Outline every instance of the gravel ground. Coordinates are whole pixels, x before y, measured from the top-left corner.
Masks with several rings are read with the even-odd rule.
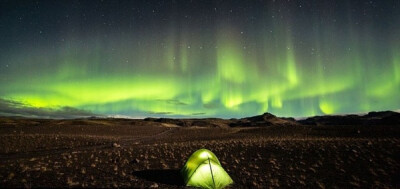
[[[76,125],[60,124],[49,121],[31,126],[20,124],[16,121],[11,124],[0,124],[0,187],[128,187],[151,188],[184,188],[179,171],[191,153],[200,148],[207,148],[214,152],[235,183],[230,188],[275,188],[279,187],[306,188],[399,188],[400,152],[400,140],[397,126],[389,127],[375,126],[376,135],[367,132],[372,128],[349,127],[341,133],[341,128],[332,126],[328,128],[302,126],[243,128],[188,128],[164,126],[156,123],[146,124],[118,121],[108,120],[104,122],[80,122]],[[391,133],[380,132],[379,128],[389,129]]]

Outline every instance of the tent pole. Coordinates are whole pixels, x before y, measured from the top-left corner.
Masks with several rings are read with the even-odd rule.
[[[212,178],[213,183],[214,187],[214,189],[216,188],[214,179],[211,165],[210,158],[208,157],[209,164]]]

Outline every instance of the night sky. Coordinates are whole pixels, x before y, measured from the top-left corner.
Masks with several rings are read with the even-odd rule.
[[[154,1],[150,0],[118,1],[38,1],[0,0],[0,115],[15,115],[54,116],[56,112],[63,114],[94,114],[135,117],[243,117],[270,112],[277,115],[298,117],[328,114],[363,113],[364,111],[400,110],[400,0],[348,0],[338,1],[332,0],[220,1],[216,0],[204,1]]]

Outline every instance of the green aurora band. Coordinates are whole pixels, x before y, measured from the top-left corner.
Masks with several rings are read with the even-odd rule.
[[[40,108],[55,108],[68,106],[108,115],[125,115],[135,117],[157,116],[166,117],[241,117],[259,114],[267,111],[280,116],[289,116],[300,117],[327,114],[356,113],[383,110],[399,110],[400,103],[400,30],[392,30],[389,37],[382,39],[381,34],[373,31],[374,23],[366,23],[356,28],[349,24],[320,24],[318,18],[312,18],[313,28],[307,28],[307,35],[299,36],[297,24],[281,13],[284,19],[280,21],[271,20],[268,14],[260,22],[268,22],[267,26],[260,25],[244,29],[234,24],[234,20],[222,18],[215,23],[211,29],[180,26],[179,32],[177,23],[172,21],[166,26],[159,26],[164,32],[149,32],[137,30],[133,33],[110,32],[105,40],[102,32],[79,36],[67,35],[64,43],[52,47],[49,43],[27,46],[22,49],[11,51],[6,55],[0,57],[2,62],[7,62],[10,66],[1,72],[3,78],[0,82],[0,98],[21,102],[29,106]],[[307,45],[301,45],[305,41]]]

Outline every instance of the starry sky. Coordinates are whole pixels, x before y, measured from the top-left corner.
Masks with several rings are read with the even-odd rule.
[[[226,118],[251,116],[268,112],[281,116],[301,117],[328,114],[341,114],[400,109],[400,0],[273,0],[269,1],[171,0],[99,1],[95,0],[79,1],[48,1],[0,0],[0,115],[45,115],[51,117],[57,114],[98,115],[141,117],[217,117]]]

